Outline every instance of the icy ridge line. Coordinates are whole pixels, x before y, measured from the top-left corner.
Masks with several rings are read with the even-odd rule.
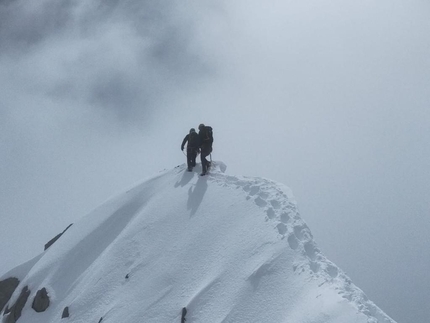
[[[273,225],[273,229],[278,238],[285,241],[285,247],[290,248],[301,256],[294,260],[293,269],[296,275],[304,274],[307,279],[320,287],[324,285],[329,286],[361,313],[366,316],[368,323],[395,323],[383,311],[367,298],[363,291],[353,284],[350,278],[334,264],[323,255],[317,246],[310,230],[299,214],[296,202],[290,189],[284,185],[265,178],[228,175],[224,173],[226,168],[225,164],[221,162],[213,162],[213,167],[208,175],[198,180],[211,182],[223,187],[244,192],[246,200],[252,201],[258,207],[262,209],[265,222]],[[131,206],[129,212],[132,216],[140,204],[145,202],[140,201],[140,197],[146,184],[169,174],[177,176],[183,174],[194,177],[196,175],[186,172],[186,165],[181,165],[171,170],[164,170],[159,174],[144,181],[125,192],[122,196],[128,196],[128,202]],[[12,270],[1,278],[5,278],[10,273],[15,273],[21,281],[31,270],[45,252],[34,259]],[[106,207],[104,203],[95,214],[102,215],[96,227],[104,223],[110,223],[112,217],[105,218],[103,209]],[[18,289],[10,300],[10,304],[17,300],[19,292]],[[152,188],[144,192],[147,198],[155,193]],[[105,204],[116,204],[116,196]],[[126,217],[123,224],[128,223],[131,218]],[[36,271],[37,277],[44,274]],[[177,185],[183,184],[181,180]],[[93,228],[87,231],[92,232]]]
[[[334,285],[340,295],[355,305],[358,310],[368,317],[368,323],[376,323],[381,322],[394,323],[374,302],[370,301],[363,291],[358,287],[352,283],[351,279],[339,268],[332,262],[326,258],[316,245],[310,230],[298,211],[296,202],[291,191],[287,186],[271,180],[259,177],[233,176],[224,174],[224,170],[216,166],[210,179],[218,184],[224,186],[229,186],[236,189],[241,189],[247,193],[247,200],[254,200],[255,204],[262,208],[266,216],[265,220],[274,223],[274,227],[278,232],[282,239],[286,238],[291,249],[298,251],[308,259],[307,263],[297,263],[293,269],[299,274],[310,269],[311,276],[315,279],[324,279],[320,286],[328,283]]]

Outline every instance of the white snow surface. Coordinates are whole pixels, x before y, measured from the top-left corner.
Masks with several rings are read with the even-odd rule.
[[[187,172],[184,165],[163,172],[108,201],[73,225],[58,241],[38,257],[6,273],[0,280],[15,276],[22,280],[8,304],[13,304],[24,286],[29,286],[31,294],[18,323],[82,322],[125,323],[155,322],[166,323],[181,322],[181,308],[187,307],[186,323],[234,322],[345,323],[395,322],[365,296],[337,266],[325,258],[313,241],[311,232],[300,216],[290,189],[285,186],[263,178],[238,177],[224,174],[225,164],[215,161],[210,176],[199,176],[199,166],[192,172]],[[38,289],[47,288],[51,303],[44,313],[36,313],[30,306]],[[71,316],[61,320],[61,315],[67,305]]]

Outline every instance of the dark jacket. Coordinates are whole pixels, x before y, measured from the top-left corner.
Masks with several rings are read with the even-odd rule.
[[[187,148],[198,148],[200,145],[200,140],[199,135],[195,132],[193,132],[187,135],[186,135],[182,143],[181,148],[183,150],[186,143],[188,142]]]
[[[199,130],[200,145],[203,146],[203,145],[208,146],[212,146],[213,142],[213,136],[212,127],[208,126],[205,126],[203,129]]]

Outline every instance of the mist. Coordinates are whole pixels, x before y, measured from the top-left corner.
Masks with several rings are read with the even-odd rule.
[[[286,184],[293,190],[303,217],[324,254],[346,272],[372,300],[398,322],[425,323],[430,315],[427,304],[430,281],[430,256],[425,251],[429,242],[430,188],[429,163],[430,118],[429,3],[422,1],[330,1],[272,1],[268,4],[255,1],[198,1],[65,1],[41,0],[31,1],[0,1],[0,119],[1,224],[0,274],[38,254],[48,240],[113,195],[158,172],[186,162],[179,145],[190,128],[202,123],[213,126],[215,140],[212,158],[226,163],[230,174],[265,177]]]

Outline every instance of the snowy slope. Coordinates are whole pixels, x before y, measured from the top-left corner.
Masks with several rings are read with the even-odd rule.
[[[138,185],[104,204],[75,224],[51,247],[40,256],[29,262],[12,270],[0,279],[16,276],[22,280],[8,304],[13,304],[24,286],[29,286],[31,294],[18,322],[27,323],[72,322],[121,322],[125,323],[154,322],[166,323],[180,322],[182,307],[187,306],[187,323],[234,322],[277,322],[360,323],[393,322],[356,287],[341,270],[323,256],[314,243],[311,233],[299,215],[290,190],[284,186],[265,179],[229,176],[223,173],[224,165],[219,161],[210,176],[200,177],[197,172],[186,172],[184,165],[176,167]],[[37,313],[30,307],[36,291],[44,287],[47,289],[52,303],[44,313]],[[65,306],[69,306],[70,318],[60,319]]]

